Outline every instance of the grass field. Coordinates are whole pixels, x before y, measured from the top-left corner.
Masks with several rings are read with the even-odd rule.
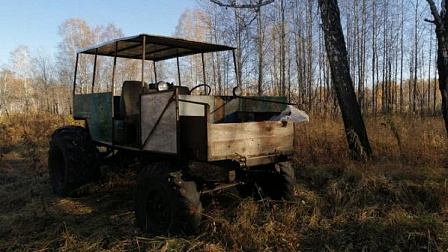
[[[52,194],[47,171],[47,153],[49,138],[53,130],[62,125],[75,123],[68,117],[49,117],[43,121],[39,115],[0,117],[0,251],[170,251],[412,251],[446,251],[448,247],[448,176],[447,140],[442,118],[367,118],[366,123],[374,155],[369,161],[353,161],[349,159],[342,123],[338,119],[326,118],[312,118],[311,122],[298,125],[296,141],[297,153],[294,159],[297,181],[296,198],[289,202],[274,202],[267,199],[256,201],[241,198],[232,190],[217,195],[202,198],[204,211],[201,233],[194,237],[148,237],[136,227],[133,209],[132,194],[136,175],[133,170],[105,169],[100,181],[86,186],[86,196],[75,198],[58,198]]]

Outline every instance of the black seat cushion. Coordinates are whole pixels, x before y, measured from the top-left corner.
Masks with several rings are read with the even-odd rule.
[[[120,113],[126,124],[127,123],[138,123],[138,117],[140,112],[139,103],[139,97],[143,92],[142,81],[125,81],[123,84],[121,97],[120,102]]]

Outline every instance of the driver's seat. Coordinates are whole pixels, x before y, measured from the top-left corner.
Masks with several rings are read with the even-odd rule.
[[[125,131],[124,143],[128,145],[134,145],[138,144],[138,138],[140,115],[140,95],[142,95],[146,84],[142,85],[142,81],[124,81],[122,88],[122,92],[120,100],[120,111],[121,117],[124,122],[124,133]]]
[[[130,124],[135,124],[139,122],[139,116],[140,112],[139,99],[140,96],[143,92],[142,81],[124,81],[122,88],[122,92],[120,102],[120,113],[125,123]]]

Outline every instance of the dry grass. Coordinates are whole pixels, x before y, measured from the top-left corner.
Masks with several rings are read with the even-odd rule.
[[[86,187],[90,194],[84,197],[62,199],[52,195],[46,168],[46,150],[51,132],[60,125],[71,122],[68,118],[59,117],[42,120],[36,115],[0,119],[0,250],[41,251],[259,251],[342,251],[352,250],[373,251],[440,251],[448,249],[447,219],[448,215],[447,160],[447,141],[442,120],[437,118],[368,118],[366,122],[375,157],[365,163],[348,160],[347,147],[341,121],[325,118],[314,118],[309,124],[302,124],[297,127],[297,152],[295,163],[298,185],[295,199],[290,202],[256,201],[240,198],[232,191],[211,197],[203,197],[204,215],[201,233],[195,237],[147,237],[136,227],[133,210],[132,195],[135,171],[110,169],[99,182]]]

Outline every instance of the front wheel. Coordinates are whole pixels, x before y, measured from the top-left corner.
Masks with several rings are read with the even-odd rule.
[[[48,162],[52,188],[55,194],[63,197],[71,195],[77,188],[94,180],[99,174],[99,169],[96,162],[94,145],[91,140],[87,129],[77,126],[65,126],[58,129],[53,133],[50,145]]]
[[[188,235],[194,234],[198,232],[201,219],[202,207],[200,200],[200,195],[197,190],[195,182],[184,180],[181,169],[178,168],[171,164],[163,162],[159,162],[145,166],[139,175],[136,186],[134,200],[137,223],[143,230],[155,235],[183,234]]]

